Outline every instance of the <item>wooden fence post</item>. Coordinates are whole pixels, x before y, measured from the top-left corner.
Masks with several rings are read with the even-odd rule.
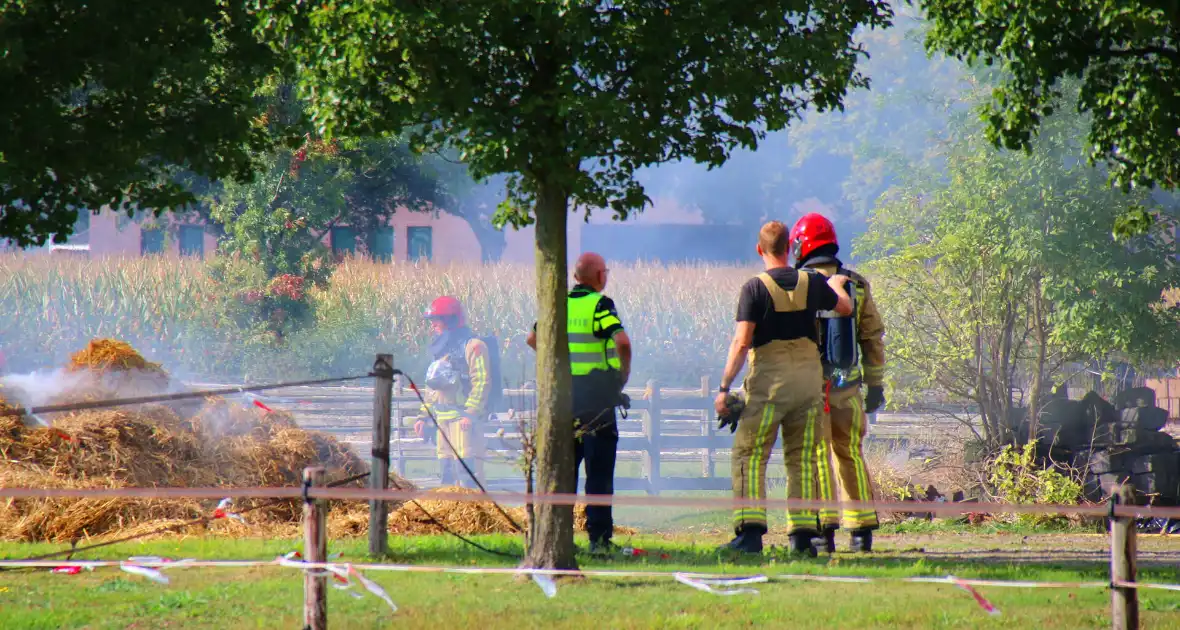
[[[321,499],[307,499],[304,503],[303,513],[304,529],[304,558],[309,563],[322,563],[326,561],[327,551],[326,524],[327,502]],[[326,572],[321,569],[309,569],[305,574],[304,627],[311,630],[327,630],[326,594]],[[324,485],[325,468],[321,466],[304,468],[303,479],[305,487],[320,487]]]
[[[1112,626],[1113,630],[1139,630],[1139,620],[1138,593],[1137,588],[1122,586],[1118,583],[1131,583],[1136,581],[1136,543],[1134,518],[1127,516],[1113,516],[1113,505],[1134,505],[1134,491],[1129,485],[1119,485],[1111,498],[1112,507],[1111,526],[1111,556],[1110,573],[1112,598],[1111,603]]]
[[[644,424],[644,431],[648,440],[648,449],[645,455],[644,464],[644,471],[647,478],[648,493],[658,495],[660,486],[660,457],[661,453],[660,438],[660,430],[662,418],[661,409],[661,396],[659,387],[654,380],[647,383],[646,392],[649,403],[649,407]]]
[[[393,380],[392,354],[378,354],[373,369],[375,379],[371,453],[370,489],[383,491],[388,488],[388,481],[390,457],[389,453]],[[388,552],[387,505],[384,500],[374,499],[370,501],[369,538],[369,555],[382,558]]]
[[[404,457],[403,444],[403,421],[400,400],[404,393],[404,388],[401,376],[394,376],[394,392],[395,400],[393,403],[393,417],[392,421],[394,433],[393,438],[396,445],[394,461],[394,468],[399,477],[404,477],[406,465]]]
[[[702,477],[709,478],[714,477],[715,469],[713,463],[713,451],[712,447],[713,427],[713,423],[711,410],[708,406],[711,392],[710,384],[708,375],[701,378],[701,396],[705,399],[706,407],[702,413],[703,423],[701,429],[701,435],[707,439],[708,443],[701,453]]]

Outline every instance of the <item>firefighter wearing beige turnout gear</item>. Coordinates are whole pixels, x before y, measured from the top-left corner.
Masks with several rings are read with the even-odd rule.
[[[845,501],[870,504],[873,499],[871,480],[864,459],[862,445],[866,427],[866,414],[875,412],[884,402],[883,383],[885,360],[883,339],[884,325],[873,301],[868,281],[862,276],[845,268],[837,256],[839,250],[834,226],[822,215],[812,213],[801,218],[791,230],[791,248],[798,268],[817,271],[827,277],[840,273],[849,276],[854,291],[852,319],[844,331],[851,333],[848,346],[842,349],[846,359],[851,358],[852,367],[844,369],[825,363],[824,410],[820,441],[817,449],[819,493],[822,500],[833,501],[836,497],[836,487]],[[819,511],[819,522],[828,552],[835,552],[835,532],[842,526],[851,531],[851,550],[866,552],[872,549],[872,531],[879,527],[875,509],[861,505],[840,510],[826,508]],[[861,398],[861,383],[868,389],[865,399]],[[833,325],[830,320],[821,320],[821,325]]]
[[[733,495],[738,499],[758,501],[766,498],[766,467],[780,430],[782,434],[788,499],[815,500],[817,487],[816,446],[822,409],[822,369],[817,348],[815,322],[817,311],[832,310],[846,314],[851,312],[851,299],[840,287],[847,278],[838,275],[826,280],[817,273],[796,271],[787,265],[788,233],[782,222],[772,221],[761,227],[757,249],[767,270],[744,284],[738,304],[735,329],[715,406],[719,416],[727,413],[730,386],[749,357],[750,369],[745,379],[746,405],[738,420],[732,454]],[[762,536],[768,531],[765,506],[739,507],[734,513],[735,537],[727,547],[733,550],[756,553],[762,551]],[[788,530],[793,550],[815,556],[812,542],[817,536],[815,510],[789,506],[787,514]]]

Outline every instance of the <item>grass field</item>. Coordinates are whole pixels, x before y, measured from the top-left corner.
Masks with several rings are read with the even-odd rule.
[[[501,575],[370,572],[365,574],[385,588],[399,608],[395,614],[373,596],[356,599],[329,589],[329,624],[334,628],[437,627],[507,629],[559,627],[628,628],[783,628],[801,625],[811,628],[1020,628],[1065,629],[1109,627],[1109,593],[1105,588],[1041,589],[977,588],[1002,614],[989,617],[968,593],[948,585],[878,582],[869,584],[780,581],[756,585],[761,594],[724,597],[697,591],[667,578],[597,578],[559,582],[557,597],[548,600],[532,581]],[[610,562],[580,557],[583,568],[634,569],[756,575],[809,574],[884,578],[918,576],[1073,582],[1106,580],[1105,537],[1095,534],[1028,532],[921,526],[916,529],[887,529],[878,538],[878,552],[869,557],[843,553],[808,561],[788,561],[774,550],[758,561],[719,556],[712,548],[725,539],[725,534],[646,536],[618,541],[646,549],[654,560],[621,558]],[[238,569],[180,569],[169,572],[173,583],[162,586],[112,568],[71,576],[44,571],[8,573],[0,587],[0,628],[293,628],[301,625],[302,579],[293,569],[263,567]],[[160,555],[173,558],[270,559],[299,547],[296,541],[267,540],[162,539],[104,549],[89,558],[121,559],[133,555]],[[479,552],[451,538],[419,537],[392,539],[390,562],[454,566],[513,566],[514,561]],[[1180,545],[1157,536],[1140,536],[1142,555],[1162,559],[1143,562],[1139,580],[1180,583]],[[1180,593],[1148,590],[1140,594],[1143,628],[1180,628]],[[0,555],[11,559],[59,549],[48,545],[0,544]],[[343,551],[342,561],[364,562],[364,541],[331,542],[329,552]],[[483,544],[505,550],[520,550],[516,537],[478,537]]]

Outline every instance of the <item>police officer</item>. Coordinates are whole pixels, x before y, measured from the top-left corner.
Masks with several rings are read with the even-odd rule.
[[[862,446],[866,424],[866,414],[872,414],[885,403],[883,384],[885,361],[883,338],[884,325],[873,301],[868,282],[864,277],[846,268],[837,256],[839,248],[833,223],[820,214],[810,213],[799,219],[790,232],[790,246],[798,268],[815,270],[827,277],[838,273],[849,276],[855,291],[853,320],[859,352],[858,364],[847,370],[824,365],[825,393],[823,430],[818,452],[820,497],[829,501],[835,499],[835,486],[837,482],[845,500],[855,502],[871,502],[873,498],[869,474],[864,461]],[[842,514],[833,509],[820,509],[819,519],[828,552],[835,551],[835,534],[841,524],[851,531],[851,550],[871,552],[872,533],[878,526],[877,513],[871,508],[843,509]],[[862,382],[868,391],[863,402],[860,394]],[[831,459],[835,458],[837,475],[832,473]]]
[[[574,275],[575,285],[567,296],[567,333],[573,384],[575,435],[575,484],[578,467],[585,465],[585,494],[590,495],[613,495],[618,433],[616,408],[621,402],[622,390],[629,378],[631,366],[631,342],[623,327],[613,300],[603,295],[608,273],[604,259],[596,253],[588,252],[581,255],[575,264]],[[591,554],[613,553],[618,547],[611,542],[613,523],[611,506],[586,506],[586,528],[589,536]],[[536,348],[535,325],[527,340],[529,347]]]
[[[728,415],[729,389],[749,356],[750,368],[744,382],[747,403],[737,422],[731,465],[734,498],[765,500],[766,469],[778,432],[782,432],[788,499],[815,499],[817,466],[815,459],[822,406],[823,375],[816,340],[816,312],[833,309],[844,315],[851,313],[851,300],[841,287],[846,278],[837,274],[825,282],[819,274],[798,271],[788,266],[788,230],[782,222],[770,221],[761,227],[757,249],[766,270],[743,285],[737,308],[736,327],[714,407],[719,415]],[[735,538],[726,546],[730,549],[758,554],[762,549],[762,538],[767,530],[766,507],[739,507],[734,513]],[[789,507],[787,512],[788,532],[793,550],[815,556],[812,540],[818,536],[816,511]]]

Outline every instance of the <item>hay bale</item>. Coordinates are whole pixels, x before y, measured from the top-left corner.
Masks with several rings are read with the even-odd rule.
[[[7,401],[4,396],[0,392],[0,420],[7,418],[15,418],[19,419],[20,416],[11,414],[21,409],[21,406],[12,404]]]
[[[474,502],[462,502],[431,499],[421,499],[416,502],[407,503],[391,513],[389,519],[389,531],[394,534],[405,535],[438,534],[447,532],[433,521],[443,524],[451,532],[464,535],[511,533],[516,531],[511,524],[494,506],[490,501]],[[435,488],[428,493],[480,494],[479,490],[457,487]],[[518,523],[524,526],[525,520],[524,508],[506,506],[505,511]]]
[[[129,344],[122,341],[110,339],[96,339],[90,341],[86,348],[72,355],[66,370],[75,371],[87,370],[101,372],[120,372],[139,371],[167,375],[160,364],[148,361]]]
[[[201,515],[201,507],[198,501],[113,498],[93,499],[49,498],[45,499],[8,499],[0,505],[0,537],[6,540],[66,542],[85,539],[123,530],[138,523],[153,522],[163,519],[191,519]],[[0,486],[9,487],[62,488],[120,488],[126,485],[112,478],[83,480],[62,477],[50,471],[32,466],[9,465],[0,467]]]
[[[254,410],[213,396],[198,405],[148,405],[72,413],[55,419],[53,428],[26,426],[18,416],[0,416],[0,485],[50,488],[201,487],[291,486],[300,484],[304,467],[323,464],[332,480],[368,472],[366,463],[331,436],[300,429],[290,414]],[[216,502],[133,499],[39,499],[7,502],[0,513],[0,539],[62,541],[146,531],[212,514]],[[159,392],[167,383],[167,372],[147,361],[124,342],[97,339],[71,359],[70,371],[92,370],[102,375],[79,390],[68,392],[53,403],[80,399],[125,396],[127,383]],[[271,503],[262,499],[238,501],[236,511],[266,505],[248,514],[248,525],[222,518],[205,526],[188,527],[184,533],[203,531],[232,536],[297,535],[302,509],[298,499]],[[330,516],[338,514],[337,530],[367,531],[367,503],[334,504]],[[408,482],[390,474],[391,488],[413,488]],[[364,487],[362,479],[352,485]]]

